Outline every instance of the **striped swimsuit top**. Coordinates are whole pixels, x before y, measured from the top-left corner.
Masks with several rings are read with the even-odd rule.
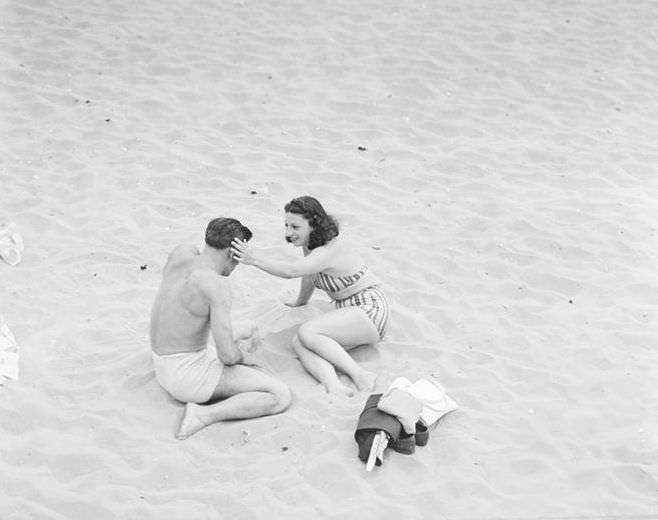
[[[324,272],[320,272],[314,275],[313,282],[316,288],[323,290],[331,294],[337,293],[353,285],[365,275],[368,269],[368,267],[364,265],[358,272],[352,275],[344,276],[333,276]]]

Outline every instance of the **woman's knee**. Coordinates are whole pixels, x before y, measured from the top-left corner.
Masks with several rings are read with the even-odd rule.
[[[304,350],[305,352],[307,349],[304,344],[300,338],[298,334],[293,337],[291,345],[293,351],[298,357],[302,355]]]
[[[300,326],[296,337],[301,345],[299,346],[305,347],[311,341],[313,336],[317,335],[320,332],[310,323],[305,323]]]

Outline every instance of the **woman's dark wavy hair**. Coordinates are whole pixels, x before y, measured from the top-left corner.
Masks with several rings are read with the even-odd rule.
[[[229,247],[233,239],[236,238],[243,240],[248,241],[252,238],[252,233],[247,227],[242,225],[238,220],[231,218],[220,218],[212,219],[207,226],[205,236],[205,241],[207,245],[218,249],[225,249]]]
[[[326,244],[335,237],[339,235],[339,226],[335,219],[326,212],[320,202],[312,196],[302,196],[293,199],[285,205],[284,209],[286,213],[298,214],[305,218],[313,229],[310,234],[308,248],[311,250],[315,248]]]

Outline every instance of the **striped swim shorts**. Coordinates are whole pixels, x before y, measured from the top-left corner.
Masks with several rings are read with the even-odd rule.
[[[343,308],[349,306],[359,307],[364,311],[375,326],[379,333],[380,339],[384,339],[390,318],[390,311],[388,302],[384,292],[379,286],[371,286],[347,298],[335,301],[335,308]]]

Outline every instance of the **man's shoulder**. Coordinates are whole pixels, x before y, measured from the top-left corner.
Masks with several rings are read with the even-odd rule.
[[[164,266],[165,271],[180,270],[178,269],[184,268],[193,262],[194,258],[199,255],[199,250],[193,245],[186,244],[184,245],[180,245],[174,248],[168,255],[165,267]]]
[[[191,258],[199,254],[200,252],[197,246],[190,244],[182,244],[177,246],[170,252],[169,257],[169,261],[178,259]]]
[[[229,284],[227,277],[219,275],[218,273],[206,267],[199,267],[191,270],[187,278],[187,283],[203,291],[211,294],[217,292],[225,292],[225,291]]]

